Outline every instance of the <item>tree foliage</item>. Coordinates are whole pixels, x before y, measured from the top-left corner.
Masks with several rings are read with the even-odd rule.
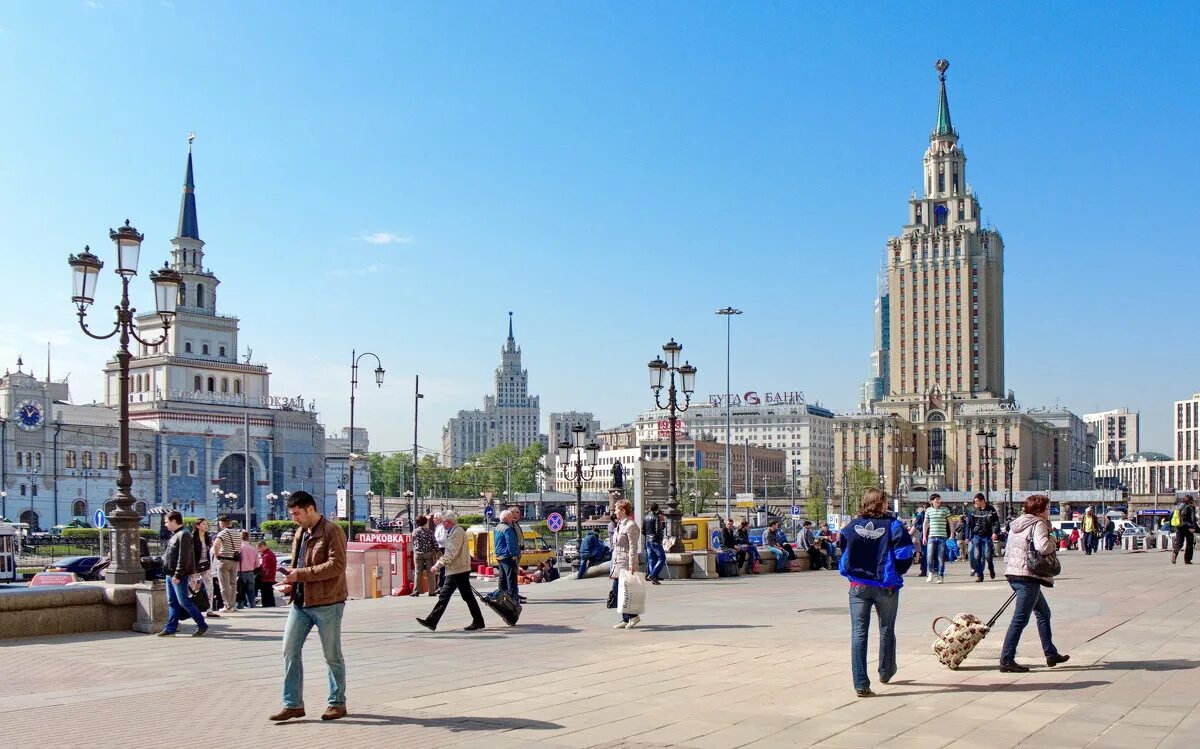
[[[420,495],[459,498],[477,497],[483,492],[493,492],[498,498],[508,489],[515,493],[537,492],[538,477],[546,471],[540,460],[546,452],[545,444],[535,443],[521,451],[506,443],[486,451],[459,468],[451,468],[440,465],[434,455],[423,455],[417,467]],[[381,496],[398,497],[412,487],[412,454],[400,452],[386,455],[373,453],[370,457],[372,491]]]

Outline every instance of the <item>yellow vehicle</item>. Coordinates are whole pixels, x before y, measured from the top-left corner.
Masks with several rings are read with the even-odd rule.
[[[484,564],[495,567],[498,563],[495,556],[494,541],[495,525],[487,526],[480,524],[467,527],[467,540],[473,564]],[[521,560],[522,568],[536,567],[542,562],[555,556],[554,552],[543,537],[528,526],[521,525],[523,550]]]
[[[719,547],[719,535],[721,528],[721,518],[714,516],[685,517],[681,519],[684,550],[690,552],[712,551]],[[718,533],[716,546],[713,543],[713,533]]]

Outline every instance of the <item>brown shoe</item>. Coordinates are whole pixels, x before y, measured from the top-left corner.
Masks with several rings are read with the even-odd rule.
[[[343,705],[329,705],[321,716],[321,720],[327,721],[339,719],[347,716],[347,708]]]
[[[284,708],[279,712],[270,716],[269,720],[277,722],[285,721],[296,718],[304,717],[306,714],[304,708]]]

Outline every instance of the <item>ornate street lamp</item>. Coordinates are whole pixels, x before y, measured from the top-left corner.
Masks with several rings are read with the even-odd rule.
[[[981,428],[975,432],[979,440],[980,463],[984,471],[984,495],[989,501],[993,483],[993,468],[996,456],[995,445],[996,434],[994,430],[986,431]]]
[[[355,410],[356,390],[358,382],[358,371],[359,361],[368,355],[376,360],[377,366],[374,371],[374,375],[377,386],[381,388],[384,380],[385,371],[378,356],[370,351],[359,354],[352,350],[352,367],[350,409],[350,439],[348,452],[350,456],[354,456],[355,420]],[[354,541],[354,476],[355,472],[352,459],[347,461],[350,462],[347,501],[348,530],[347,537],[349,541]]]
[[[594,442],[585,443],[587,436],[587,429],[581,424],[577,424],[571,428],[571,440],[560,442],[558,446],[558,463],[563,466],[564,479],[574,483],[576,492],[576,513],[577,549],[582,540],[582,486],[585,481],[590,481],[594,476],[600,446]]]
[[[134,508],[136,500],[132,492],[133,482],[129,462],[129,365],[132,357],[129,348],[130,338],[150,348],[166,342],[175,312],[179,286],[182,281],[180,274],[165,266],[149,275],[155,291],[156,308],[162,325],[162,335],[154,340],[146,340],[137,335],[136,308],[130,307],[129,282],[136,274],[143,236],[127,220],[123,226],[109,232],[117,253],[117,273],[121,279],[121,299],[116,308],[116,324],[107,334],[94,334],[86,325],[87,308],[94,302],[97,283],[103,262],[86,247],[80,255],[71,255],[68,260],[73,276],[72,302],[77,306],[79,323],[84,333],[93,339],[102,340],[118,336],[118,360],[119,436],[115,507],[108,517],[112,530],[112,563],[106,570],[105,581],[112,584],[135,584],[145,579],[145,573],[141,565],[138,532],[141,517]]]
[[[662,348],[666,359],[659,357],[649,363],[651,387],[657,408],[667,410],[669,415],[669,474],[668,507],[665,513],[667,524],[667,535],[675,539],[670,552],[677,553],[683,551],[681,517],[678,504],[677,469],[677,444],[676,429],[679,414],[687,411],[690,405],[690,397],[694,390],[697,369],[686,361],[681,366],[678,361],[683,347],[672,338]],[[667,378],[667,399],[665,405],[659,398]],[[676,379],[678,373],[680,386],[677,390]]]
[[[1006,485],[1007,491],[1005,521],[1011,517],[1014,490],[1013,479],[1019,447],[1006,441],[1003,446],[1004,452],[1004,465],[1006,477]]]

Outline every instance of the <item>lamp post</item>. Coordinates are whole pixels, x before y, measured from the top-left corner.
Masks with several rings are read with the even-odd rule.
[[[410,489],[404,492],[403,494],[408,510],[408,521],[410,530],[416,529],[415,528],[414,501],[415,493]]]
[[[564,479],[574,483],[576,492],[576,537],[577,549],[582,540],[582,482],[591,480],[594,476],[600,446],[594,442],[584,443],[587,437],[587,429],[581,424],[577,424],[571,428],[571,440],[558,443],[558,463],[563,466]],[[574,463],[570,462],[573,455]]]
[[[217,488],[212,488],[211,493],[218,506],[216,507],[219,514],[221,511],[221,501],[222,493],[221,489]]]
[[[742,311],[730,306],[716,311],[716,314],[725,315],[727,322],[727,372],[725,398],[725,418],[726,422],[725,445],[725,518],[731,517],[732,473],[731,468],[731,406],[730,402],[731,394],[731,323],[733,315],[742,315]]]
[[[665,513],[668,529],[667,534],[675,540],[670,552],[677,553],[683,551],[681,519],[681,513],[678,507],[677,466],[677,440],[676,429],[679,413],[686,412],[690,405],[690,397],[694,390],[697,369],[686,360],[681,366],[678,361],[683,347],[672,338],[662,348],[667,360],[658,357],[649,363],[651,387],[657,408],[669,411],[669,473],[668,508]],[[664,385],[664,378],[669,374],[666,404],[659,399]],[[679,390],[676,385],[677,373],[681,381]],[[680,391],[683,397],[680,402]]]
[[[6,504],[7,492],[1,489],[0,490],[0,519],[7,519],[6,511],[7,512]]]
[[[236,509],[236,502],[238,498],[238,493],[229,492],[224,495],[224,497],[231,506],[231,509]]]
[[[979,448],[981,466],[984,471],[984,495],[990,502],[990,496],[993,481],[992,468],[995,457],[995,442],[996,434],[994,430],[985,430],[981,428],[975,432],[980,441]]]
[[[367,511],[368,517],[372,516],[372,512],[371,507],[373,500],[376,495],[372,490],[365,491],[365,496],[367,503]]]
[[[117,253],[116,273],[121,277],[121,299],[116,308],[116,321],[113,329],[104,334],[93,333],[86,324],[87,307],[94,302],[96,286],[103,263],[87,246],[80,255],[71,255],[68,260],[73,276],[72,302],[77,306],[80,328],[92,339],[103,340],[117,336],[119,436],[115,508],[107,518],[113,530],[112,564],[106,569],[105,580],[111,584],[134,584],[144,580],[145,572],[141,565],[138,532],[140,517],[134,508],[136,500],[132,492],[133,482],[129,462],[129,365],[132,358],[129,347],[131,338],[150,348],[166,342],[175,313],[182,276],[166,266],[149,274],[155,293],[156,308],[162,327],[161,337],[147,341],[138,335],[135,309],[129,304],[129,282],[136,274],[143,236],[127,220],[123,226],[109,232]]]
[[[1004,463],[1007,494],[1005,512],[1005,522],[1011,517],[1014,487],[1013,482],[1014,471],[1016,464],[1018,446],[1010,443],[1006,440],[1003,446],[1004,452]]]
[[[377,364],[374,374],[377,387],[382,387],[385,371],[378,356],[371,352],[364,352],[360,354],[352,350],[352,367],[350,409],[350,436],[348,452],[350,456],[354,455],[355,421],[355,410],[356,390],[358,382],[358,371],[359,361],[366,356],[373,357]],[[350,464],[347,501],[348,530],[347,535],[348,541],[354,541],[354,464],[348,460]],[[414,462],[416,456],[414,451]]]

